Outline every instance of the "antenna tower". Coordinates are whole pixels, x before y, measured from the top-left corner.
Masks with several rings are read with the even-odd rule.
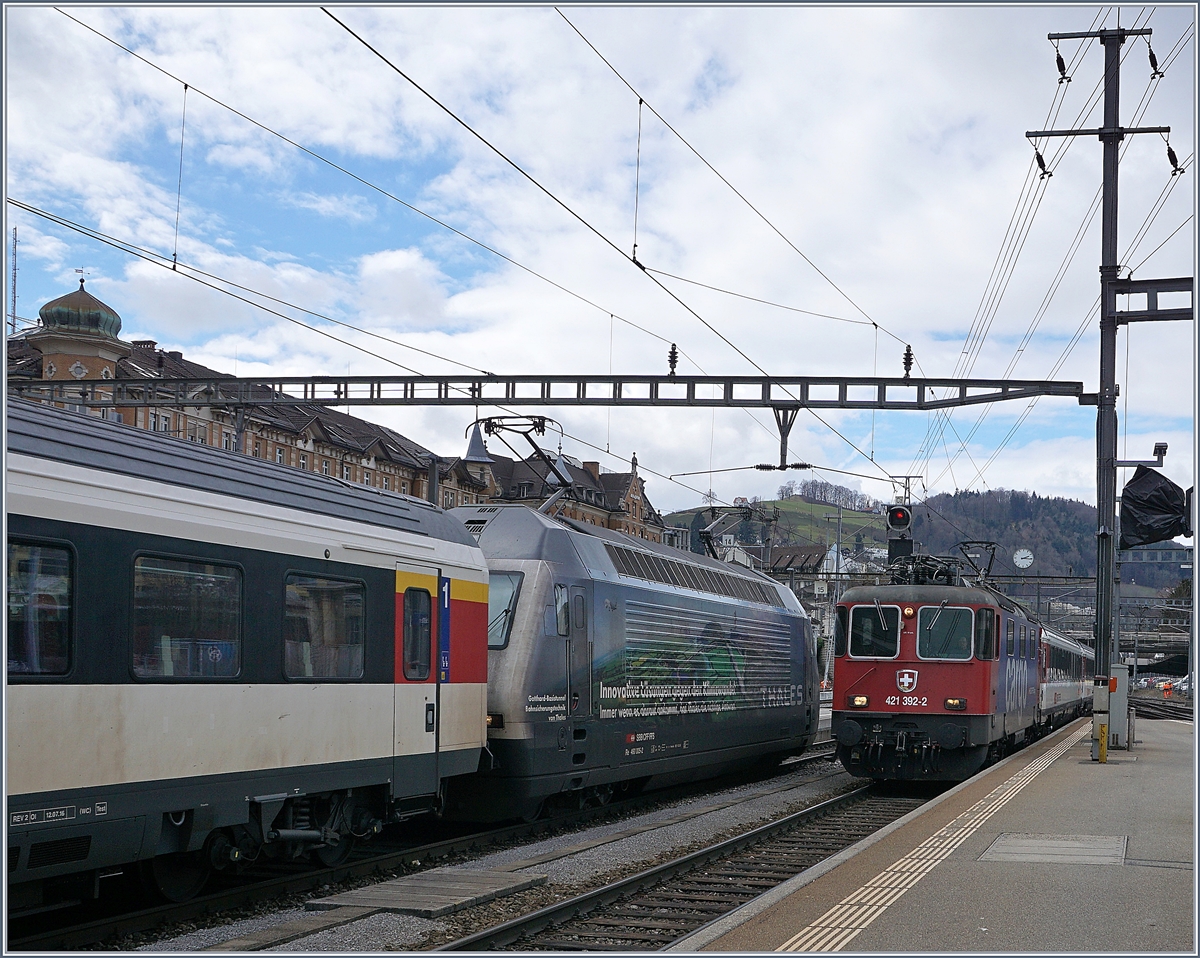
[[[11,297],[10,330],[12,334],[16,334],[17,313],[17,228],[13,226],[12,237],[11,268]]]

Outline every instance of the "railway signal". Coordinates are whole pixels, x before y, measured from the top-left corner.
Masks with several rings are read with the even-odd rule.
[[[887,524],[889,532],[901,535],[909,533],[912,525],[912,513],[910,507],[900,504],[890,506],[887,512]]]

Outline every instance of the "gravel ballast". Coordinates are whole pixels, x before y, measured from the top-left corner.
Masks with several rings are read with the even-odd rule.
[[[476,857],[459,855],[430,864],[467,869],[507,869],[548,875],[546,884],[433,920],[391,913],[378,913],[264,950],[295,952],[355,952],[428,949],[588,891],[736,835],[849,790],[862,783],[843,772],[836,762],[823,760],[802,765],[771,778],[680,801],[604,824],[565,830],[554,836]],[[302,899],[323,897],[330,891],[320,891],[268,911],[262,905],[252,917],[224,915],[224,923],[150,940],[114,944],[118,948],[171,952],[203,950],[265,928],[282,925],[304,915]],[[383,877],[340,885],[335,891],[380,881]],[[609,841],[575,852],[572,847],[605,838]],[[542,861],[521,865],[540,856]]]

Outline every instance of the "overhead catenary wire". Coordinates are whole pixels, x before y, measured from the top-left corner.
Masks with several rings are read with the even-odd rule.
[[[323,163],[444,229],[594,309],[607,313],[611,319],[622,323],[665,344],[671,345],[672,341],[614,312],[507,255],[499,250],[404,200],[394,194],[315,151],[310,149],[232,106],[186,82],[157,64],[74,16],[59,8],[55,8],[59,13],[165,76],[189,89],[261,130],[279,139],[316,160]],[[703,374],[708,374],[683,347],[678,352]],[[743,410],[758,427],[773,436],[769,429],[747,410]],[[412,349],[416,348],[393,340],[387,340]],[[435,357],[451,362],[458,362],[444,357]],[[369,335],[379,335],[363,330]],[[476,368],[459,363],[466,368]]]
[[[417,90],[548,198],[616,253],[635,266],[674,301],[761,373],[769,377],[769,373],[731,340],[668,287],[646,270],[612,240],[455,113],[325,7],[321,7],[322,11],[391,69]],[[869,458],[859,447],[812,410],[807,409],[810,414],[862,456],[870,462]]]
[[[673,134],[752,211],[855,309],[869,321],[875,322],[865,311],[828,276],[788,237],[739,190],[722,174],[668,121],[647,101],[646,106],[665,127]],[[644,97],[615,67],[559,8],[555,7],[556,11],[568,25],[630,91],[642,101]]]
[[[1081,245],[1087,230],[1100,208],[1103,188],[1097,188],[1092,200],[1050,286],[1005,371],[1004,379],[1012,373],[1049,308],[1051,302]],[[1180,178],[1168,176],[1166,183],[1131,241],[1123,259],[1127,259],[1138,246],[1161,211]],[[1157,78],[1152,78],[1138,105],[1131,122],[1135,127],[1149,106],[1157,87]],[[967,444],[992,412],[991,408],[984,408],[967,435]],[[1186,220],[1149,254],[1152,255],[1186,224]],[[1131,145],[1131,141],[1126,141],[1118,158],[1123,158]],[[935,484],[944,476],[947,470],[943,471],[931,481]],[[964,442],[959,452],[969,452]],[[977,478],[982,478],[982,471],[977,471]],[[1191,32],[1190,26],[1183,36]],[[1172,50],[1178,51],[1179,43]]]
[[[499,250],[477,239],[419,208],[315,151],[308,148],[230,105],[188,83],[190,90],[316,160],[332,168],[452,233],[593,308],[608,313],[617,320],[664,343],[669,340],[631,321],[508,256]],[[186,85],[181,78],[62,9],[55,8],[58,12],[93,34],[111,44],[175,82]],[[864,452],[816,413],[809,410],[810,414],[862,456],[868,458]],[[748,410],[743,410],[758,427],[774,438],[774,433]],[[678,351],[703,374],[704,370],[683,348]],[[665,292],[686,308],[682,301],[663,285],[657,283]],[[695,313],[691,311],[705,325],[721,336],[722,335]],[[749,360],[765,375],[765,371]]]
[[[307,314],[327,322],[468,370],[486,375],[493,375],[489,371],[475,367],[347,322],[274,296],[206,271],[194,265],[179,262],[174,254],[169,261],[174,271],[176,266],[263,299]],[[166,259],[165,255],[103,233],[10,197],[6,202],[18,208],[69,229],[118,248],[127,249],[153,261]]]
[[[1035,179],[1036,162],[1031,159],[1019,196],[981,299],[953,374],[969,375],[981,350],[1009,284],[1047,186],[1044,179]],[[1047,118],[1048,125],[1056,119],[1065,103],[1066,87],[1057,84]],[[1098,80],[1078,117],[1076,123],[1091,109],[1091,102],[1102,93],[1102,80]],[[1070,69],[1074,70],[1086,54],[1089,45],[1082,39],[1072,59]],[[1051,168],[1073,144],[1073,138],[1067,138],[1051,161]],[[940,413],[941,419],[949,419],[950,412]],[[1102,14],[1093,19],[1094,26]]]
[[[571,290],[517,261],[491,246],[480,241],[460,230],[405,201],[401,198],[340,165],[315,151],[308,148],[237,109],[176,76],[167,70],[76,17],[59,8],[55,8],[58,12],[98,37],[106,41],[165,76],[195,92],[221,108],[225,109],[259,129],[279,139],[316,160],[329,166],[363,185],[396,202],[433,223],[497,256],[506,262],[528,273],[592,307],[604,311],[604,307]],[[819,416],[810,410],[811,414],[828,429],[866,458],[866,454],[840,432]],[[617,320],[659,340],[666,343],[667,339],[653,332],[614,313],[609,313]],[[320,314],[314,314],[329,321],[343,325],[369,335],[378,335],[365,330],[361,330],[348,324],[342,324],[338,321]],[[770,435],[774,435],[770,430],[751,414],[752,421]],[[336,337],[314,327],[314,331],[335,341],[344,342]],[[660,287],[671,296],[687,308],[678,297],[660,283]],[[377,355],[354,344],[346,344],[373,356]],[[700,368],[683,349],[679,351],[700,370]],[[462,365],[466,368],[474,368],[443,357],[435,357],[443,360]],[[412,349],[417,349],[396,341],[381,337],[390,342]],[[285,320],[309,327],[290,317],[282,316]],[[252,305],[261,307],[261,305],[248,300],[243,300]],[[293,308],[297,308],[307,312],[313,313],[300,307],[296,307],[292,304],[287,304]],[[584,441],[589,448],[600,448]],[[212,275],[206,274],[193,267],[193,270],[203,275]],[[257,291],[253,291],[253,295],[266,296]],[[385,357],[379,357],[391,363],[396,363]],[[217,291],[228,292],[218,287],[214,287]],[[397,364],[401,368],[408,370],[410,368]],[[229,281],[221,279],[218,281],[228,283]],[[703,317],[696,316],[704,323]],[[749,416],[750,410],[744,410]],[[130,244],[130,252],[134,248]],[[718,336],[722,335],[714,329]],[[231,284],[236,288],[238,284]],[[273,310],[266,310],[274,314]],[[645,470],[654,474],[652,470]],[[417,352],[427,352],[421,350]]]
[[[543,274],[447,222],[408,202],[386,189],[317,152],[305,146],[227,103],[187,82],[146,57],[132,50],[106,34],[58,7],[56,11],[92,33],[177,83],[188,87],[192,93],[196,94],[321,163],[326,165],[387,199],[400,205],[419,216],[588,306],[611,316],[616,320],[664,343],[671,343],[669,339],[653,332]],[[691,356],[682,347],[679,353],[695,365]]]
[[[1048,375],[1053,378],[1063,366],[1090,326],[1102,299],[1098,294],[1071,339],[1061,353]],[[1038,397],[1033,397],[1005,435],[975,478],[980,478],[983,472],[991,466],[1015,436],[1021,427],[1038,403]],[[1132,248],[1127,250],[1122,258],[1126,258],[1134,252]]]
[[[423,375],[419,371],[347,340],[234,292],[226,286],[245,289],[230,281],[214,277],[215,283],[201,277],[212,274],[194,275],[185,263],[182,269],[172,270],[178,275],[322,336],[415,375]],[[7,198],[7,203],[89,237],[120,251],[167,270],[171,270],[171,261],[163,254],[155,254],[127,242],[90,229],[12,198]],[[624,463],[631,464],[631,460],[614,453],[580,437],[564,431],[563,435],[575,442],[599,452],[603,452]],[[641,466],[644,472],[663,479],[694,493],[703,495],[699,490],[655,470]],[[510,414],[516,411],[495,402],[483,402]],[[349,327],[361,332],[357,327]]]
[[[606,313],[613,319],[665,344],[671,345],[672,341],[618,314],[507,255],[499,250],[404,200],[387,190],[283,134],[191,84],[76,17],[59,8],[54,8],[61,14],[92,33],[177,83],[188,86],[195,93],[302,152],[429,221],[592,308]],[[683,347],[678,352],[703,374],[708,374]],[[758,427],[773,436],[769,429],[748,410],[743,410]]]
[[[1051,287],[1043,301],[1042,305],[1031,323],[1030,327],[1018,348],[1004,375],[1009,375],[1023,354],[1028,342],[1048,307],[1049,303],[1062,280],[1063,272],[1074,255],[1082,238],[1081,234],[1098,209],[1100,190],[1098,190],[1089,213],[1085,214],[1084,222],[1076,236],[1075,245],[1064,260],[1064,264],[1060,268],[1060,272],[1052,282]],[[928,433],[909,469],[917,468],[917,462],[923,459],[927,466],[934,447],[942,436],[942,432],[948,425],[953,429],[951,422],[951,411],[943,410],[935,418],[935,422],[941,424],[940,430],[935,427],[933,432]],[[1135,126],[1148,107],[1154,93],[1157,89],[1157,77],[1152,77],[1143,93],[1138,105],[1135,109],[1133,122]],[[1103,77],[1096,84],[1087,101],[1074,122],[1078,125],[1099,100],[1102,90]],[[1189,25],[1180,38],[1172,48],[1169,58],[1169,62],[1173,62],[1174,57],[1178,56],[1182,49],[1182,44],[1191,31],[1193,26]],[[981,424],[990,414],[991,409],[987,408],[982,411],[975,424],[969,432],[966,443],[973,437]],[[1065,143],[1057,156],[1061,157],[1074,141],[1074,137],[1067,137]],[[956,456],[965,452],[970,458],[970,454],[965,442],[960,442],[960,451]],[[1128,140],[1124,145],[1121,155],[1123,156],[1130,146],[1130,142]],[[948,471],[944,468],[937,478],[932,480],[936,483]],[[1061,106],[1060,102],[1058,109],[1051,110],[1056,117]],[[1128,47],[1124,52],[1122,59],[1130,53]],[[982,338],[977,339],[978,347],[982,347]],[[1026,186],[1029,182],[1029,177],[1027,173]],[[972,351],[978,356],[977,349]],[[969,352],[964,348],[964,354]],[[1146,12],[1144,7],[1142,13]],[[1150,21],[1148,16],[1146,22]],[[1140,21],[1141,13],[1138,18]],[[1058,95],[1056,91],[1056,100]]]
[[[903,344],[904,340],[869,319],[854,319],[817,312],[779,303],[769,300],[691,279],[656,268],[645,266],[646,271],[650,272],[726,295],[801,314],[855,325],[872,326],[890,336],[899,343]]]
[[[498,147],[485,137],[356,32],[325,7],[321,7],[322,11],[392,70],[433,103],[534,187],[602,242],[631,264],[639,265],[612,240]],[[642,272],[674,301],[716,335],[740,356],[765,375],[770,375],[726,336],[662,283],[643,269]]]
[[[183,99],[181,119],[180,150],[180,155],[177,188],[177,203],[175,220],[174,243],[172,261],[177,260],[179,228],[181,205],[182,181],[184,158],[184,149],[186,125],[186,111],[188,86],[185,82],[183,86]]]

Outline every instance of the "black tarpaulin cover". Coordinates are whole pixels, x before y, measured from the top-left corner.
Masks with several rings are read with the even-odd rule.
[[[1167,540],[1182,535],[1191,536],[1190,510],[1191,488],[1186,492],[1179,486],[1156,471],[1144,466],[1138,466],[1133,478],[1125,485],[1121,496],[1119,549],[1128,549],[1139,545]]]

